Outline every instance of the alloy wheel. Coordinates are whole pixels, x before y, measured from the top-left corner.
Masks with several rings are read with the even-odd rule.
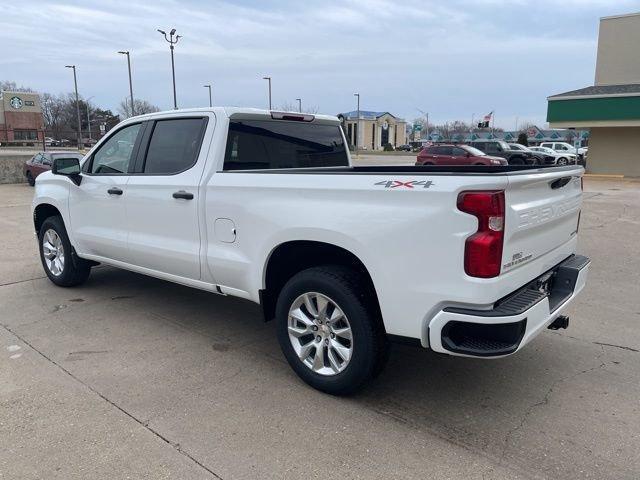
[[[42,242],[43,254],[47,268],[51,274],[57,277],[63,273],[65,261],[65,253],[61,238],[56,231],[52,229],[48,229],[43,236]]]
[[[288,329],[289,339],[294,350],[301,362],[314,372],[326,376],[332,376],[344,371],[353,355],[353,340],[351,326],[344,312],[335,301],[323,294],[315,292],[308,292],[299,296],[291,305],[288,316]]]

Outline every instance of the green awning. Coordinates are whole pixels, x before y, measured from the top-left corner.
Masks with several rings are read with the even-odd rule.
[[[614,96],[610,97],[584,98],[555,100],[550,98],[548,102],[547,120],[549,123],[570,122],[576,122],[630,120],[640,120],[640,96]]]

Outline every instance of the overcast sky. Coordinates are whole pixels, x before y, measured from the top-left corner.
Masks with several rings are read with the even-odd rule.
[[[86,1],[78,2],[21,1],[0,9],[0,80],[11,80],[42,92],[58,93],[73,91],[72,72],[63,65],[77,64],[80,94],[100,106],[116,110],[119,101],[128,95],[127,60],[116,51],[131,50],[134,95],[166,109],[173,107],[169,47],[156,29],[176,29],[183,37],[175,49],[178,107],[207,106],[209,97],[203,84],[214,83],[214,104],[267,107],[266,75],[272,76],[274,108],[302,97],[303,105],[316,107],[320,113],[334,114],[355,109],[354,91],[361,93],[361,110],[387,111],[410,120],[419,115],[418,109],[430,112],[430,121],[469,120],[495,109],[497,126],[514,129],[516,119],[543,124],[546,112],[546,96],[593,84],[599,17],[640,11],[640,0],[482,1],[291,0],[191,1]]]

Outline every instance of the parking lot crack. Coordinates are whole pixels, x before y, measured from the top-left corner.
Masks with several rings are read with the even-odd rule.
[[[561,384],[574,379],[580,376],[605,367],[607,363],[600,360],[604,354],[605,354],[603,346],[602,351],[595,359],[600,361],[598,365],[561,378],[553,382],[546,392],[541,400],[528,406],[517,424],[506,433],[503,440],[503,450],[500,459],[500,465],[506,457],[511,440],[514,434],[518,431],[523,428],[530,415],[538,408],[549,404],[550,398],[551,396]]]
[[[38,276],[40,277],[35,277],[33,278],[15,281],[0,284],[0,287],[12,285],[29,282],[40,279],[46,278],[46,276]]]
[[[640,350],[630,347],[619,345],[600,342],[592,342],[593,344],[603,346],[616,348],[633,352],[640,353]]]
[[[213,478],[222,480],[222,477],[217,474],[188,452],[178,443],[171,440],[150,426],[148,421],[142,421],[119,405],[88,384],[36,347],[31,343],[6,325],[0,324],[9,333],[14,336],[47,361],[52,364],[93,393],[131,419],[158,438],[170,446],[179,453],[186,457],[198,466],[210,474]]]

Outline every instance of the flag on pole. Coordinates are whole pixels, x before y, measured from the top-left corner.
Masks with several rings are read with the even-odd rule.
[[[478,128],[488,128],[490,124],[491,119],[493,115],[493,111],[490,112],[483,117],[483,121],[479,122],[478,124]]]

